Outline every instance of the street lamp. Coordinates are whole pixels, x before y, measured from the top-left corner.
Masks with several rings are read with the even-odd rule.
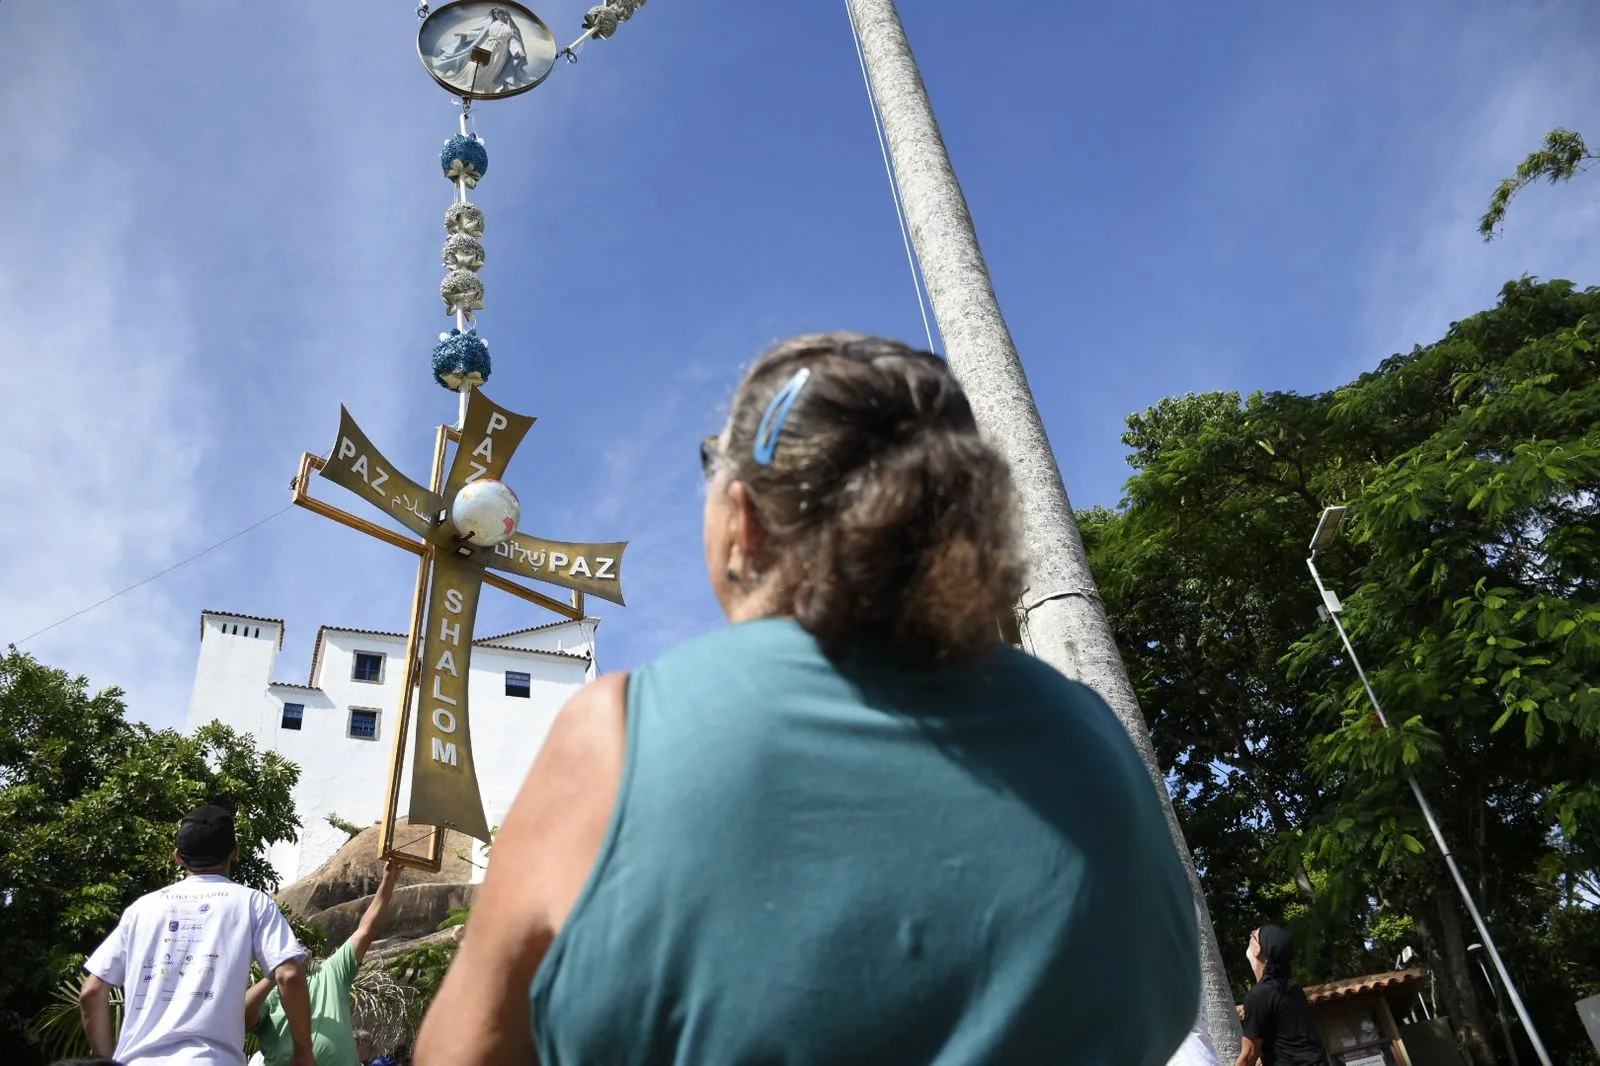
[[[1474,901],[1433,812],[1414,775],[1407,772],[1407,781],[1448,868],[1485,949],[1511,1000],[1516,1013],[1542,1066],[1552,1066],[1552,1062],[1530,1018],[1489,931]],[[1315,565],[1316,555],[1336,543],[1347,508],[1342,505],[1324,508],[1310,545],[1307,565],[1321,597],[1318,613],[1323,620],[1332,622],[1382,726],[1390,726],[1339,617],[1343,608],[1336,594],[1326,588]]]

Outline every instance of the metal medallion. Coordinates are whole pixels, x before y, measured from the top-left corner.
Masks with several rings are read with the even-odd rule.
[[[521,94],[539,85],[553,70],[558,51],[555,39],[545,23],[527,9],[508,0],[458,0],[432,11],[419,27],[418,50],[422,62],[436,82],[456,96],[473,99],[495,99]]]

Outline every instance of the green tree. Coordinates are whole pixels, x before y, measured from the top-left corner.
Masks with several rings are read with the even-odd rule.
[[[436,927],[436,931],[442,931],[461,926],[465,926],[470,918],[471,906],[454,906],[449,909],[446,916]]]
[[[1123,653],[1150,722],[1159,758],[1180,801],[1187,833],[1205,875],[1209,907],[1224,944],[1242,945],[1266,911],[1291,923],[1299,941],[1301,967],[1312,978],[1365,965],[1368,952],[1361,938],[1348,935],[1351,917],[1312,907],[1318,897],[1317,878],[1303,859],[1305,829],[1321,792],[1304,755],[1319,726],[1303,710],[1317,691],[1317,678],[1292,678],[1277,664],[1284,651],[1304,634],[1309,610],[1307,597],[1287,594],[1305,585],[1301,547],[1318,511],[1329,473],[1344,468],[1337,439],[1329,431],[1326,397],[1221,393],[1170,399],[1130,419],[1125,439],[1135,470],[1122,511],[1089,511],[1081,521]],[[1241,965],[1233,973],[1235,991],[1242,994],[1250,979]]]
[[[1323,711],[1340,713],[1339,727],[1319,738],[1312,751],[1338,804],[1312,829],[1313,845],[1344,881],[1346,871],[1371,864],[1387,877],[1378,884],[1432,933],[1435,969],[1450,975],[1442,988],[1453,1012],[1469,1014],[1473,975],[1461,913],[1441,885],[1443,873],[1402,777],[1412,771],[1438,808],[1448,840],[1475,877],[1475,890],[1520,983],[1547,968],[1535,945],[1552,929],[1553,911],[1595,884],[1600,831],[1600,604],[1600,378],[1600,290],[1577,293],[1564,281],[1541,285],[1525,279],[1507,286],[1497,309],[1456,324],[1442,341],[1399,358],[1334,395],[1330,411],[1339,430],[1382,443],[1389,455],[1351,497],[1349,548],[1329,559],[1348,597],[1347,624],[1396,727],[1381,730],[1351,674],[1324,696]],[[1294,664],[1339,662],[1343,654],[1331,632],[1319,629],[1296,647]],[[1541,1030],[1577,1033],[1569,996],[1534,1013]],[[1365,876],[1348,891],[1372,891]]]
[[[1592,1056],[1570,1003],[1600,988],[1595,900],[1600,824],[1600,599],[1595,586],[1600,513],[1599,291],[1524,280],[1507,285],[1496,308],[1454,325],[1440,342],[1391,359],[1346,387],[1320,396],[1210,394],[1170,400],[1129,421],[1134,470],[1122,508],[1088,514],[1083,523],[1117,633],[1151,723],[1221,930],[1233,939],[1265,917],[1286,917],[1307,946],[1301,976],[1314,979],[1388,967],[1403,943],[1423,950],[1475,1061],[1492,1062],[1480,980],[1465,948],[1473,937],[1403,778],[1413,772],[1430,796],[1547,1044],[1565,1062]],[[1338,501],[1350,505],[1349,538],[1318,561],[1347,604],[1346,620],[1394,726],[1380,729],[1331,629],[1318,623],[1303,556],[1318,510]]]
[[[1589,150],[1582,137],[1573,131],[1558,128],[1547,133],[1543,147],[1529,154],[1519,166],[1513,176],[1503,180],[1492,194],[1488,208],[1479,221],[1478,231],[1485,241],[1492,241],[1499,231],[1512,198],[1525,187],[1541,179],[1552,184],[1569,180],[1594,164],[1600,154]]]
[[[408,990],[409,1017],[407,1026],[408,1032],[415,1034],[457,954],[457,943],[426,943],[399,954],[388,965],[388,974],[399,984]],[[448,928],[455,924],[447,919],[440,928]]]
[[[84,958],[114,926],[123,908],[138,896],[172,882],[178,874],[171,857],[176,828],[184,813],[203,802],[217,802],[235,811],[241,852],[234,879],[268,891],[276,888],[276,877],[265,853],[271,843],[294,838],[298,825],[290,795],[299,770],[276,754],[259,752],[251,739],[215,722],[188,736],[127,721],[122,693],[114,688],[91,695],[86,680],[46,666],[12,648],[0,661],[0,838],[7,843],[0,856],[0,1061],[36,1062],[40,1051],[27,1037],[28,1023],[47,1005],[60,978],[74,973]]]
[[[348,839],[352,839],[364,831],[364,827],[358,825],[340,817],[336,812],[326,815],[326,821],[331,827],[346,833]]]

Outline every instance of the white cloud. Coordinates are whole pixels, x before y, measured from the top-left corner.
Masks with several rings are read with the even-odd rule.
[[[434,170],[433,153],[454,125],[449,100],[418,76],[393,93],[364,91],[395,82],[394,61],[409,49],[410,12],[377,26],[360,10],[267,8],[181,7],[154,21],[147,11],[66,3],[5,8],[10,34],[62,41],[87,22],[118,48],[63,82],[52,50],[22,50],[0,70],[0,137],[28,147],[26,163],[0,172],[0,199],[21,208],[0,213],[0,369],[8,380],[0,401],[7,442],[0,489],[21,507],[9,550],[0,555],[0,644],[17,640],[197,552],[283,506],[300,452],[327,448],[342,399],[391,456],[410,469],[425,469],[434,421],[453,419],[454,403],[428,380],[428,351],[446,319],[436,306],[438,223],[452,191]],[[355,534],[295,510],[198,561],[26,643],[40,660],[128,689],[131,714],[159,725],[181,725],[196,657],[197,612],[204,606],[283,616],[292,622],[280,677],[301,674],[317,622],[350,620],[389,626],[403,616],[410,585],[406,559],[391,561]],[[552,119],[526,112],[516,122],[523,133]],[[249,42],[250,64],[218,41]]]
[[[54,93],[1,91],[0,134],[16,146],[22,129],[37,129],[24,165],[13,165],[0,180],[0,197],[14,206],[0,217],[0,322],[6,323],[0,344],[0,420],[6,439],[0,470],[0,493],[13,508],[5,553],[0,553],[0,643],[21,639],[190,549],[196,536],[198,443],[207,432],[208,414],[195,360],[194,311],[181,264],[142,240],[132,190],[136,176],[114,159],[82,152],[76,115],[89,101],[70,87]],[[151,677],[141,664],[178,656],[189,635],[174,628],[178,617],[162,597],[142,597],[101,611],[90,625],[66,625],[27,644],[27,650],[103,685],[129,677],[153,705],[177,698],[169,679]],[[30,59],[48,52],[23,50],[8,61],[10,86],[49,85],[52,79]]]
[[[398,466],[423,476],[436,422],[454,419],[454,401],[431,382],[427,362],[436,334],[448,325],[437,297],[440,220],[452,190],[435,170],[434,155],[456,122],[451,101],[410,64],[416,22],[404,5],[378,18],[363,5],[216,5],[176,1],[160,13],[63,0],[49,5],[6,5],[1,15],[17,39],[73,41],[86,25],[115,45],[62,79],[57,51],[24,49],[0,68],[0,136],[27,149],[27,164],[0,171],[0,198],[20,208],[0,217],[0,366],[9,379],[0,401],[8,442],[0,489],[24,504],[29,548],[0,556],[0,643],[19,639],[185,558],[284,506],[300,453],[330,445],[341,401]],[[285,618],[290,624],[277,676],[301,678],[320,622],[390,628],[404,623],[415,562],[404,553],[296,509],[213,553],[29,642],[24,649],[47,661],[129,689],[131,713],[159,725],[181,725],[196,656],[197,612],[206,606]],[[521,355],[506,323],[517,302],[515,268],[556,269],[517,233],[535,232],[540,200],[528,193],[561,159],[549,149],[632,74],[597,69],[572,107],[549,106],[579,87],[557,85],[482,116],[496,168],[476,197],[490,214],[487,332],[502,359]],[[361,505],[337,488],[318,484],[316,494],[360,514]],[[583,8],[568,3],[551,25],[575,25]],[[52,395],[88,414],[69,420]]]
[[[106,210],[84,234],[95,249],[70,249],[55,269],[76,281],[70,293],[58,288],[50,294],[57,305],[43,315],[14,266],[0,266],[0,321],[37,324],[12,328],[6,348],[8,387],[0,392],[0,424],[5,424],[12,458],[0,465],[0,493],[16,507],[9,548],[0,559],[0,632],[7,641],[20,639],[127,582],[127,575],[151,571],[191,546],[199,502],[196,491],[197,444],[207,421],[193,378],[191,318],[179,285],[161,263],[128,263],[127,223]],[[133,601],[83,627],[61,627],[27,647],[50,662],[90,674],[100,683],[141,674],[140,661],[172,657],[181,645],[172,612],[162,603]],[[51,240],[18,212],[6,238]],[[173,693],[156,691],[151,700],[168,703]]]
[[[1530,187],[1513,201],[1502,236],[1486,245],[1477,234],[1477,223],[1493,189],[1556,125],[1581,123],[1581,114],[1594,115],[1600,100],[1600,77],[1587,42],[1538,32],[1535,44],[1519,34],[1514,19],[1466,24],[1453,52],[1476,72],[1418,140],[1413,155],[1420,168],[1373,221],[1367,262],[1356,264],[1364,275],[1366,299],[1357,335],[1365,340],[1350,369],[1365,369],[1390,352],[1403,352],[1441,337],[1450,322],[1491,307],[1504,283],[1526,273],[1545,279],[1564,276],[1584,286],[1600,279],[1600,175],[1581,176],[1564,185]]]

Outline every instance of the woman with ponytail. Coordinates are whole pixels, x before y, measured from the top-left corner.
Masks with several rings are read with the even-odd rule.
[[[418,1066],[733,1064],[1050,1064],[1162,1066],[1188,1033],[1200,992],[1194,905],[1147,774],[1117,719],[1094,693],[1001,641],[1000,625],[1020,596],[1024,562],[1015,541],[1011,476],[997,451],[979,434],[967,399],[943,360],[890,341],[846,333],[800,337],[769,350],[738,384],[723,431],[700,446],[707,488],[704,541],[712,587],[730,625],[673,649],[638,671],[597,679],[562,710],[500,834],[461,949],[418,1040]]]

